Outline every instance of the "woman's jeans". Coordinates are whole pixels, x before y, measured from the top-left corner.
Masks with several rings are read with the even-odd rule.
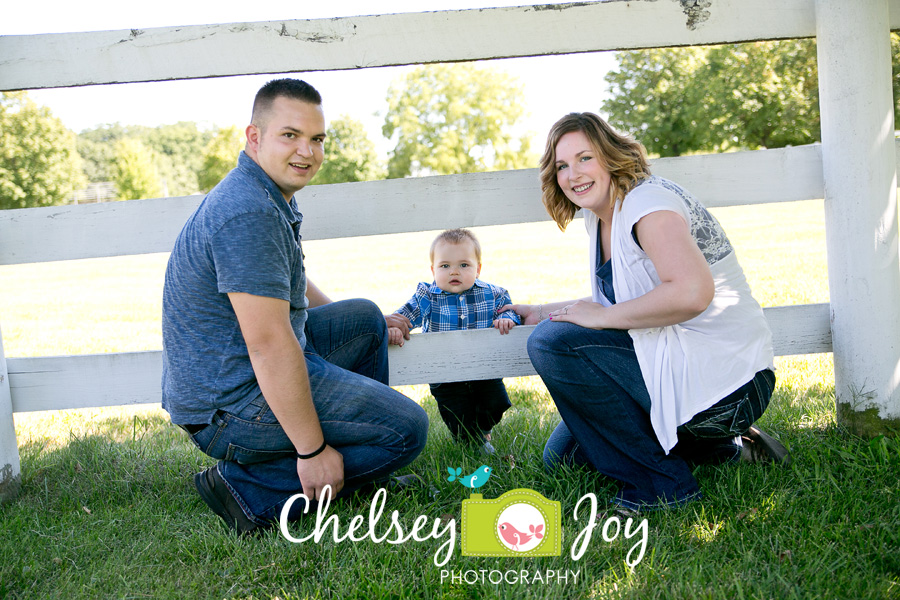
[[[528,353],[535,368],[547,387],[563,420],[548,440],[544,452],[544,464],[550,469],[562,464],[591,464],[597,471],[623,483],[613,502],[630,509],[652,509],[678,505],[700,497],[700,488],[689,467],[693,464],[738,460],[742,449],[740,438],[761,415],[767,406],[775,385],[775,374],[769,369],[761,371],[749,382],[678,428],[678,444],[666,456],[650,422],[650,398],[641,373],[631,338],[627,331],[590,329],[567,323],[544,321],[535,328],[528,340]]]
[[[386,323],[378,308],[368,300],[347,300],[309,309],[306,327],[306,359],[312,395],[326,442],[342,454],[345,483],[339,497],[347,496],[366,484],[386,480],[392,472],[411,463],[426,445],[428,417],[419,405],[388,386],[388,373]],[[295,449],[261,395],[238,415],[217,411],[212,424],[191,436],[202,451],[219,460],[218,470],[247,516],[260,524],[279,518],[281,509],[289,497],[303,491],[297,473]],[[290,518],[300,517],[304,502],[294,502]]]

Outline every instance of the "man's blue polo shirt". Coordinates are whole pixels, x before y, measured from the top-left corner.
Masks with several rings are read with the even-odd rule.
[[[256,162],[242,152],[236,168],[209,193],[187,222],[177,239],[168,263],[163,294],[163,354],[162,405],[176,424],[208,424],[217,409],[238,412],[261,394],[237,319],[227,294],[237,292],[281,299],[289,302],[291,323],[301,347],[305,347],[304,327],[307,316],[306,281],[299,230],[302,219],[294,199],[287,203],[280,190]]]

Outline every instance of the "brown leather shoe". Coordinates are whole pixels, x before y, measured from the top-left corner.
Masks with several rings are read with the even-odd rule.
[[[788,466],[792,460],[789,452],[783,444],[773,437],[767,434],[755,426],[751,426],[749,430],[742,436],[743,447],[741,461],[749,463],[764,463],[771,462],[781,466]]]
[[[215,466],[194,475],[194,483],[202,499],[216,514],[224,520],[228,528],[242,534],[258,530],[267,528],[253,521],[246,516],[238,503],[229,490]]]

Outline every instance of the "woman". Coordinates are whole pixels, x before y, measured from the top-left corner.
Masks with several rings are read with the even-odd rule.
[[[612,502],[631,510],[654,509],[683,504],[701,496],[689,464],[735,460],[789,462],[787,450],[772,437],[751,426],[767,407],[775,382],[771,334],[761,308],[753,298],[733,249],[719,224],[702,205],[676,183],[651,175],[643,145],[614,131],[605,121],[592,113],[573,113],[556,122],[549,135],[540,170],[543,204],[563,231],[581,208],[590,240],[592,298],[539,305],[512,305],[527,325],[539,323],[528,340],[529,357],[547,386],[563,420],[546,444],[543,458],[549,469],[561,464],[587,464],[624,484]]]

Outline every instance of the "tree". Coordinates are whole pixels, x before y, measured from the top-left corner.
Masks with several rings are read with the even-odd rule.
[[[78,137],[79,149],[85,159],[85,171],[91,182],[114,180],[116,143],[125,138],[138,140],[148,149],[152,150],[157,171],[168,195],[185,195],[200,191],[198,177],[202,168],[203,150],[213,135],[213,131],[201,130],[194,122],[180,122],[175,124],[163,125],[157,127],[135,126],[125,126],[117,123],[100,125],[95,128],[81,132]]]
[[[707,81],[706,108],[713,122],[711,145],[724,148],[769,148],[812,143],[820,138],[816,45],[813,40],[785,40],[774,42],[759,42],[711,47],[707,53],[708,63],[697,72],[702,81]]]
[[[132,138],[124,138],[115,143],[115,165],[113,176],[120,198],[124,200],[157,197],[161,195],[159,172],[156,166],[154,154],[139,140]]]
[[[203,151],[202,165],[198,177],[198,182],[201,190],[207,192],[220,182],[236,165],[240,153],[244,146],[244,137],[242,132],[235,126],[219,129],[207,144]]]
[[[420,174],[444,174],[518,168],[535,165],[536,161],[531,156],[528,136],[514,137],[512,130],[522,115],[523,88],[513,76],[495,70],[462,63],[421,66],[391,85],[388,92],[388,108],[382,133],[389,138],[397,137],[396,145],[389,158],[388,178],[396,178]]]
[[[374,144],[369,138],[362,123],[345,115],[331,122],[326,132],[325,150],[323,164],[313,181],[313,184],[324,184],[375,180],[383,178],[383,170],[380,166]]]
[[[115,145],[118,140],[128,137],[138,137],[134,127],[127,127],[116,123],[100,125],[94,128],[85,130],[78,134],[78,150],[84,161],[84,171],[90,182],[107,182],[113,180],[113,171],[115,160]]]
[[[606,75],[612,97],[602,104],[613,126],[633,134],[655,155],[674,156],[691,152],[767,148],[812,143],[820,138],[820,120],[818,100],[816,41],[804,39],[673,49],[622,52],[617,54],[619,69]],[[900,111],[900,35],[891,33],[895,122]]]
[[[168,195],[178,196],[194,193],[201,189],[198,178],[203,165],[203,151],[214,135],[214,131],[203,131],[193,122],[179,122],[149,129],[140,139],[149,148],[154,151],[161,180],[164,184]]]
[[[619,71],[610,71],[606,77],[611,97],[602,106],[608,112],[610,125],[632,134],[646,146],[649,152],[663,156],[676,156],[708,145],[709,132],[704,98],[705,92],[703,86],[698,86],[695,75],[705,61],[706,50],[697,47],[679,49],[658,49],[617,53]]]
[[[56,205],[64,203],[74,190],[83,187],[86,183],[76,145],[76,137],[45,107],[41,107],[28,98],[25,92],[0,93],[0,208],[21,208]]]

